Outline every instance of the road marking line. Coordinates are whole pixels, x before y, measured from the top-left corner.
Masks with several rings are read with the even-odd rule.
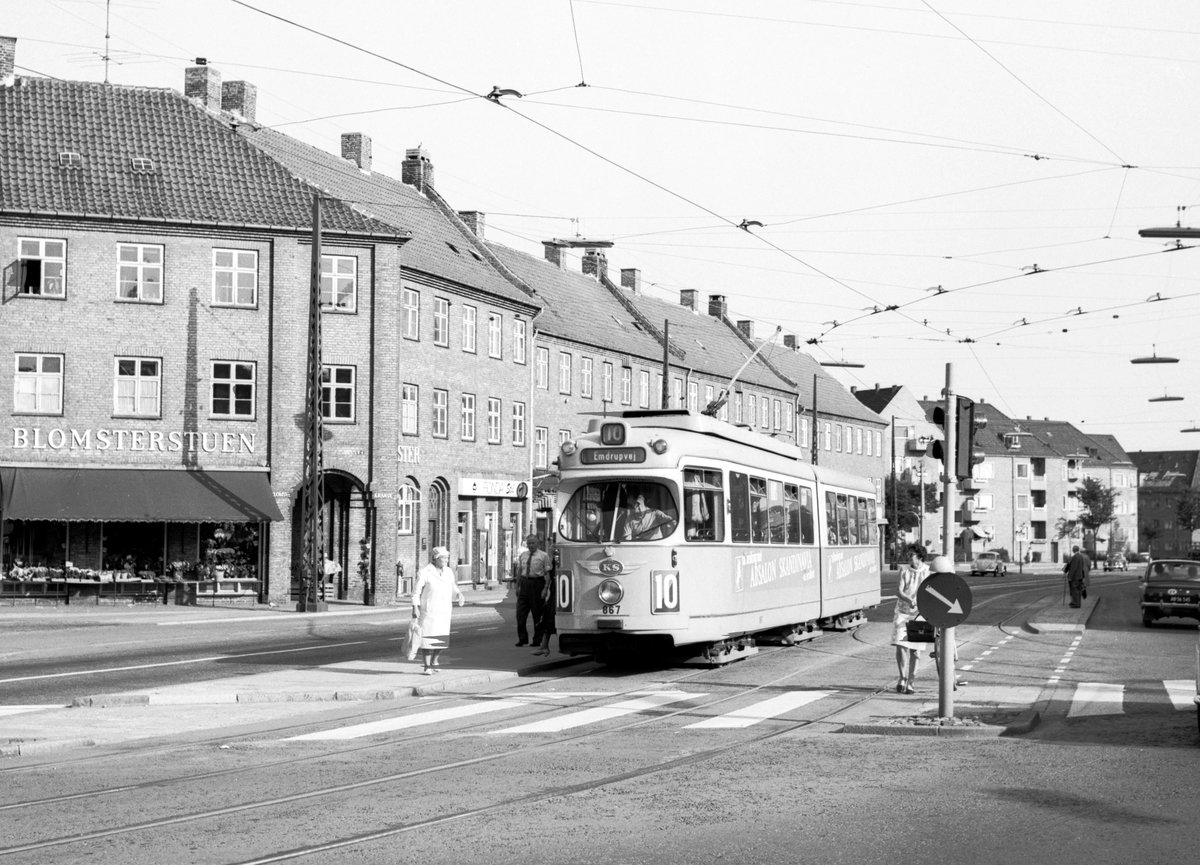
[[[1162,680],[1167,693],[1175,709],[1180,710],[1190,709],[1196,705],[1194,699],[1197,692],[1197,684],[1195,680]]]
[[[427,712],[315,732],[286,738],[285,741],[347,740],[375,734],[439,723],[446,721],[514,708],[527,708],[528,704],[523,702],[502,700],[496,700],[462,706],[433,710]]]
[[[657,708],[671,703],[706,696],[701,693],[672,692],[649,695],[643,698],[620,702],[610,706],[569,713],[545,720],[490,732],[494,734],[504,734],[558,732],[586,725],[614,719],[625,715]]]
[[[684,729],[738,728],[746,727],[828,696],[833,692],[828,691],[798,691],[775,696],[744,708],[686,726]]]
[[[44,704],[42,705],[32,704],[26,705],[18,705],[0,706],[0,717],[38,711],[66,708],[70,704]]]
[[[1074,697],[1066,717],[1123,714],[1124,685],[1082,682],[1077,684]]]

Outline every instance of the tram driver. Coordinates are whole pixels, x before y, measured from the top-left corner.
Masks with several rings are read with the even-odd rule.
[[[676,516],[657,509],[648,507],[645,492],[638,488],[631,488],[627,495],[628,507],[625,512],[621,534],[622,540],[658,540],[669,536],[675,529],[678,521]]]

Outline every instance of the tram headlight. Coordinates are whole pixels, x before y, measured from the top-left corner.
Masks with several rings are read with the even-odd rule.
[[[599,600],[606,605],[614,605],[619,604],[623,597],[623,589],[619,581],[614,579],[606,579],[600,583],[598,588]]]
[[[575,441],[571,440],[561,442],[560,449],[561,453],[566,456],[571,456],[575,454],[577,450],[577,445]]]
[[[663,455],[668,449],[668,443],[665,439],[659,438],[651,441],[650,444],[651,449],[658,455]]]

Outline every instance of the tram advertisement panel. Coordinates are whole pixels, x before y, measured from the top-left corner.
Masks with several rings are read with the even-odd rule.
[[[825,584],[836,585],[841,581],[848,580],[856,576],[874,575],[878,579],[878,552],[873,548],[845,548],[829,547],[826,551],[826,567]]]
[[[749,592],[801,585],[817,579],[816,551],[811,549],[800,550],[792,549],[759,549],[736,554],[733,560],[734,593]]]

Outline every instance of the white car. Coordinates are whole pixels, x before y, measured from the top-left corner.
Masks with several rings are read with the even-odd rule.
[[[1002,577],[1006,575],[1007,566],[1000,553],[993,551],[979,553],[972,562],[970,572],[972,576],[990,574],[997,577]]]

